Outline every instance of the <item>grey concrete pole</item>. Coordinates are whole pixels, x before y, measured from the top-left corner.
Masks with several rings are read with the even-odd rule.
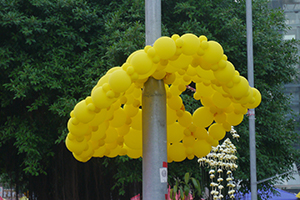
[[[165,195],[167,194],[167,170],[166,166],[167,162],[167,150],[166,127],[166,94],[164,85],[164,81],[158,81],[151,77],[150,77],[144,86],[142,101],[142,105],[143,109],[142,113],[143,137],[143,200],[155,200],[153,199],[161,200],[165,199]]]
[[[143,200],[161,200],[165,199],[167,192],[167,148],[166,125],[166,93],[163,80],[157,80],[151,77],[145,82],[142,97],[142,121],[143,143]],[[146,45],[152,45],[161,35],[161,0],[145,0],[145,9],[146,41]]]
[[[152,45],[160,36],[161,38],[161,0],[145,0],[145,30],[146,36],[145,41],[146,39],[146,45]]]
[[[251,196],[251,200],[257,200],[257,182],[256,161],[256,150],[255,129],[255,109],[249,109],[248,113],[249,115],[249,139],[250,161],[250,172]],[[254,88],[254,76],[253,55],[253,43],[252,22],[252,0],[246,0],[246,18],[247,40],[247,47],[248,77],[249,85]]]

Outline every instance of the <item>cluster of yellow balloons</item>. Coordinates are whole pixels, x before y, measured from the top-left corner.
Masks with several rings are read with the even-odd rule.
[[[66,146],[73,154],[76,159],[82,162],[86,162],[92,157],[115,157],[119,155],[127,155],[132,158],[138,158],[142,156],[142,95],[143,85],[147,80],[151,76],[158,80],[164,80],[167,96],[167,128],[168,162],[181,161],[187,158],[192,160],[194,156],[201,157],[206,156],[210,151],[212,146],[217,146],[219,141],[225,136],[226,131],[230,131],[231,127],[240,124],[248,109],[257,107],[261,101],[261,94],[257,89],[250,87],[248,81],[236,71],[232,63],[228,61],[220,44],[214,41],[208,41],[205,36],[198,37],[193,34],[185,34],[181,36],[174,34],[171,38],[165,36],[156,40],[153,46],[148,46],[131,54],[122,66],[112,68],[100,79],[87,98],[78,103],[70,114],[71,117],[68,122],[68,135],[66,139]],[[192,81],[196,86],[194,98],[201,101],[202,106],[193,113],[186,111],[180,95]]]

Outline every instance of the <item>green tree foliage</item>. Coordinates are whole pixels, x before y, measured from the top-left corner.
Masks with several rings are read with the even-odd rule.
[[[141,161],[124,158],[110,159],[93,159],[86,164],[78,163],[65,148],[63,141],[67,133],[66,125],[70,112],[78,101],[87,96],[100,77],[112,67],[121,65],[132,52],[144,47],[144,0],[117,1],[99,0],[1,0],[0,5],[0,92],[1,96],[0,125],[0,152],[11,151],[11,156],[0,154],[0,168],[15,177],[16,182],[24,178],[32,182],[30,189],[44,199],[54,197],[58,199],[88,199],[92,196],[87,191],[95,192],[97,199],[108,199],[112,192],[110,188],[114,187],[114,193],[125,194],[127,186],[141,180]],[[284,22],[284,15],[282,11],[269,9],[267,0],[258,0],[253,2],[253,27],[255,82],[255,87],[261,91],[263,100],[260,107],[256,109],[257,155],[258,181],[288,170],[297,158],[296,152],[292,146],[296,136],[293,121],[285,117],[290,113],[288,97],[283,95],[283,84],[290,82],[296,73],[294,65],[298,61],[296,41],[283,41],[281,33],[287,28]],[[245,1],[223,0],[204,1],[186,0],[162,0],[162,34],[169,36],[175,33],[181,35],[188,32],[198,35],[205,35],[211,40],[216,40],[223,46],[225,54],[243,76],[247,77]],[[249,172],[248,123],[246,115],[244,122],[236,128],[242,138],[237,144],[239,155],[239,168],[235,177],[243,180],[242,185],[244,189],[249,187]],[[169,165],[170,177],[183,177],[186,172],[192,173],[196,179],[200,179],[196,159]],[[192,92],[186,92],[183,96],[188,110],[192,111],[199,105],[191,99]],[[54,192],[45,189],[48,181]],[[94,189],[92,187],[100,187],[108,193]],[[74,191],[79,188],[84,188],[85,192]],[[103,180],[111,179],[110,183],[104,184]]]

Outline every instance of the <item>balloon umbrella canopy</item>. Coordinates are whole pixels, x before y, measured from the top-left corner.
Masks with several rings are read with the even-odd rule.
[[[222,46],[216,41],[208,40],[205,35],[198,36],[188,33],[181,36],[175,34],[171,37],[164,36],[156,40],[152,46],[148,45],[143,49],[133,52],[122,66],[113,67],[103,76],[99,80],[92,90],[91,95],[77,103],[71,113],[67,126],[69,132],[65,140],[66,146],[73,154],[76,159],[82,162],[86,162],[93,157],[101,157],[106,156],[111,158],[126,155],[132,158],[142,157],[142,113],[143,109],[142,98],[144,83],[151,77],[158,80],[163,80],[166,92],[167,146],[168,162],[178,162],[196,157],[200,158],[207,155],[211,150],[211,146],[217,146],[231,128],[241,123],[248,109],[256,108],[261,103],[261,94],[256,88],[250,87],[248,82],[235,68],[224,53]],[[192,113],[186,110],[181,95],[186,89],[195,87],[193,99],[198,102],[200,107]]]

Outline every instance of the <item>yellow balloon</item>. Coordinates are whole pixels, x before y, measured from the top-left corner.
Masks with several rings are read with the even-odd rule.
[[[94,153],[94,151],[91,145],[88,144],[87,146],[89,147],[85,149],[87,150],[85,150],[79,155],[77,154],[78,157],[80,157],[80,158],[85,160],[85,159],[89,160],[92,156]]]
[[[167,139],[168,143],[173,143],[181,141],[183,139],[184,133],[183,134],[184,128],[177,122],[176,122],[172,124],[167,127]]]
[[[223,111],[223,113],[216,113],[214,116],[214,120],[218,123],[224,123],[226,120],[226,115]]]
[[[141,157],[142,157],[142,149],[134,149],[130,148],[125,145],[124,146],[123,148],[126,149],[127,153],[127,156],[134,159]]]
[[[181,36],[182,41],[183,39],[182,53],[186,55],[192,55],[196,53],[197,52],[200,45],[200,41],[198,37],[197,36],[193,34],[188,33]]]
[[[193,77],[196,75],[197,75],[197,73],[196,68],[195,68],[190,65],[189,65],[187,70],[186,73],[188,76]]]
[[[224,97],[221,93],[217,92],[215,92],[212,97],[212,100],[215,105],[219,108],[225,108],[229,106],[230,106],[230,105],[232,101],[228,98]]]
[[[221,124],[215,123],[211,125],[208,130],[209,134],[210,135],[216,140],[220,140],[224,138],[226,134],[226,132]]]
[[[131,79],[129,75],[121,68],[115,71],[110,75],[109,80],[108,82],[113,91],[119,93],[124,92],[130,87],[131,83]]]
[[[195,156],[197,156],[199,158],[206,156],[211,150],[211,144],[210,144],[205,140],[196,140],[194,146],[193,145],[193,149]]]
[[[205,50],[205,52],[203,56],[204,61],[210,64],[217,64],[221,59],[223,55],[223,50],[222,46],[218,43],[214,41],[209,41],[207,42],[208,46]]]
[[[183,139],[183,145],[186,147],[193,147],[193,146],[195,142],[195,137],[191,136],[184,136]]]
[[[117,109],[114,113],[114,116],[112,120],[111,119],[110,124],[112,127],[116,127],[117,128],[123,126],[125,124],[127,117],[126,113],[125,112],[122,108]]]
[[[153,76],[153,78],[157,79],[155,80],[160,80],[164,78],[166,76],[166,72],[161,70],[162,71],[158,71],[154,72],[152,76]]]
[[[89,130],[89,128],[88,124],[80,123],[79,123],[75,125],[71,122],[73,121],[72,118],[70,118],[67,125],[69,132],[73,134],[75,136],[82,136],[86,134]]]
[[[167,103],[170,108],[174,110],[178,110],[182,107],[183,103],[181,98],[180,97],[176,95],[177,96],[172,96],[172,97],[167,99]]]
[[[99,125],[96,131],[92,132],[91,136],[91,140],[99,140],[105,137],[105,134],[109,124],[107,121]]]
[[[186,152],[185,150],[186,155],[188,158],[189,160],[190,158],[192,159],[195,157],[191,158],[191,156],[195,156],[193,155],[194,151],[193,153],[193,148],[191,147],[186,147]]]
[[[208,127],[213,121],[213,114],[211,113],[209,108],[205,107],[199,107],[193,114],[193,124],[199,127]]]
[[[176,51],[176,46],[174,40],[169,37],[164,36],[162,37],[161,37],[155,41],[153,46],[158,56],[162,59],[168,59],[174,56],[174,55]]]
[[[202,105],[205,107],[213,107],[214,105],[213,101],[212,100],[212,96],[208,97],[204,97],[204,95],[200,100]]]
[[[175,73],[166,73],[166,76],[164,78],[164,83],[167,84],[172,84],[175,80],[176,76]]]
[[[107,110],[106,116],[105,120],[110,120],[114,117],[113,116],[115,110],[114,106],[110,106]]]
[[[116,148],[118,145],[116,141],[115,141],[111,143],[105,143],[106,149],[112,150]],[[111,153],[111,152],[110,151],[110,153]]]
[[[129,117],[133,117],[138,113],[139,109],[139,108],[134,106],[130,104],[125,104],[124,106],[124,110],[127,116],[128,115]]]
[[[110,126],[109,126],[107,130],[106,129],[106,134],[105,143],[111,143],[115,142],[118,136],[117,130],[114,128]]]
[[[83,157],[74,153],[73,154],[74,158],[79,161],[82,162],[86,162],[92,157]]]
[[[106,156],[112,158],[118,156],[120,152],[121,148],[120,146],[116,146],[114,149],[111,149],[110,153]]]
[[[176,111],[172,109],[168,106],[167,107],[167,125],[170,125],[174,123],[177,119]]]
[[[193,136],[199,140],[204,140],[208,137],[208,133],[206,129],[202,127],[197,127],[195,131],[193,131]]]
[[[97,126],[102,123],[103,123],[106,118],[107,110],[108,109],[101,109],[100,112],[96,113],[96,114],[93,120],[89,122],[89,126]]]
[[[196,93],[200,95],[200,96],[207,97],[211,96],[214,92],[213,87],[212,89],[211,85],[206,85],[202,82],[198,83],[196,83]]]
[[[105,84],[103,83],[108,83],[109,77],[111,75],[105,75],[101,77],[97,83],[97,84],[94,89],[95,89],[102,86],[103,85]]]
[[[132,57],[130,61],[130,63],[133,67],[136,73],[142,75],[147,73],[152,70],[153,64],[152,60],[148,57],[147,53],[143,51],[138,51],[140,52],[136,52]]]
[[[192,118],[191,114],[187,111],[184,111],[183,115],[180,117],[178,119],[179,124],[184,127],[188,127],[191,123],[192,122]]]
[[[204,69],[201,65],[201,68],[199,65],[197,68],[196,66],[196,71],[198,76],[204,79],[209,80],[214,80],[215,78],[213,71],[209,69]]]
[[[186,55],[182,54],[176,59],[177,60],[171,61],[170,60],[169,64],[176,69],[177,72],[178,69],[182,69],[188,67],[188,66],[191,62],[193,59],[193,57],[191,56]]]
[[[235,73],[235,69],[232,63],[228,61],[226,61],[227,63],[225,67],[226,68],[221,68],[216,71],[214,71],[214,75],[216,79],[222,83],[226,83],[230,81],[234,77]]]
[[[118,99],[113,98],[109,98],[107,97],[105,92],[103,91],[102,87],[98,87],[97,89],[93,90],[92,94],[91,95],[93,100],[93,104],[94,103],[96,107],[101,108],[99,109],[107,108],[114,102]]]
[[[226,121],[222,123],[222,125],[225,131],[230,131],[231,129],[231,125],[227,122]]]
[[[125,145],[132,149],[137,149],[135,150],[142,149],[142,131],[140,130],[130,129],[129,133],[124,136],[124,141]]]
[[[92,111],[88,109],[87,104],[86,106],[86,102],[87,101],[83,100],[76,104],[76,106],[74,108],[74,114],[76,118],[77,119],[83,123],[87,123],[91,121],[95,116],[95,112]]]
[[[131,127],[134,129],[139,130],[143,129],[142,128],[142,111],[140,108],[138,112],[132,119]]]
[[[88,145],[86,140],[84,140],[80,142],[79,142],[76,140],[70,140],[68,136],[65,141],[66,145],[66,146],[68,149],[68,150],[77,154],[81,154],[87,147],[87,145]]]
[[[186,157],[185,148],[183,144],[181,143],[173,143],[173,144],[169,146],[169,151],[168,153],[170,158],[173,160],[177,162],[179,162],[183,161]]]
[[[237,114],[234,112],[230,112],[232,113],[228,113],[226,119],[227,122],[232,126],[236,126],[242,122],[243,120],[243,116],[244,118],[243,114]]]
[[[231,88],[229,88],[229,91],[232,96],[236,98],[241,98],[246,95],[249,89],[249,84],[248,82],[244,77],[240,76],[240,81]]]
[[[234,111],[236,114],[247,114],[248,110],[248,109],[240,104],[238,104],[234,103],[233,106],[235,108]]]
[[[121,127],[117,128],[118,131],[118,135],[123,136],[124,136],[129,132],[130,128],[130,126],[126,124],[125,124]]]
[[[105,145],[101,147],[100,147],[94,151],[93,157],[103,157],[105,152],[106,152],[106,146]]]
[[[261,102],[261,94],[256,88],[252,88],[250,89],[254,92],[253,93],[254,102],[247,104],[248,108],[253,109],[257,107]]]

